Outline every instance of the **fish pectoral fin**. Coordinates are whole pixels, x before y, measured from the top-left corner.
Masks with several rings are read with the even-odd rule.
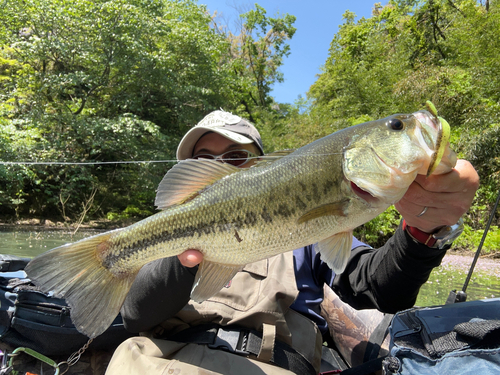
[[[314,219],[325,216],[332,216],[330,215],[339,216],[346,216],[346,213],[349,202],[349,199],[345,199],[339,202],[330,203],[326,204],[316,207],[302,215],[297,221],[298,225]]]
[[[181,204],[197,195],[203,189],[226,176],[242,170],[241,169],[226,163],[221,163],[214,160],[206,159],[190,159],[188,160],[182,160],[168,171],[158,186],[155,202],[155,206],[159,209],[165,209],[173,205]]]
[[[323,261],[327,263],[330,268],[336,273],[342,273],[345,268],[351,252],[353,239],[353,235],[352,230],[348,232],[341,232],[322,240],[317,245]]]
[[[243,268],[239,265],[229,265],[210,262],[204,260],[199,266],[195,279],[191,293],[191,298],[196,302],[201,303],[214,295],[230,282],[237,272]]]

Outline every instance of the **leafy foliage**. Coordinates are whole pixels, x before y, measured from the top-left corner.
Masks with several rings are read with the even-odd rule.
[[[381,214],[369,222],[355,229],[354,234],[357,238],[373,247],[378,247],[384,245],[387,241],[394,233],[400,222],[400,215],[393,205]]]
[[[296,30],[293,25],[297,17],[287,14],[272,17],[268,16],[266,10],[257,4],[254,9],[240,15],[241,24],[237,34],[227,30],[223,31],[229,43],[229,49],[227,59],[228,66],[234,75],[234,80],[230,86],[232,97],[232,101],[235,112],[247,118],[253,122],[259,122],[271,112],[274,101],[270,95],[273,84],[277,82],[283,82],[283,76],[279,69],[283,63],[283,59],[290,54],[290,47],[286,41],[292,38]],[[216,24],[217,29],[222,32],[224,27]]]
[[[322,115],[323,123],[318,126],[325,127],[342,119],[353,119],[364,115],[366,119],[380,118],[395,113],[408,113],[424,107],[425,100],[431,100],[439,110],[441,116],[447,119],[452,128],[452,141],[460,156],[469,159],[479,172],[482,185],[475,202],[475,207],[483,207],[482,212],[472,210],[467,223],[477,229],[485,220],[498,193],[500,166],[497,159],[500,108],[499,104],[500,66],[497,59],[500,41],[500,7],[498,2],[490,2],[488,8],[473,0],[428,0],[424,1],[392,0],[384,7],[376,4],[371,18],[355,20],[355,15],[349,11],[344,14],[344,23],[332,40],[329,56],[316,83],[312,86],[309,95],[312,105],[310,111]]]
[[[177,141],[183,131],[183,126],[219,104],[223,74],[216,65],[227,43],[209,28],[210,17],[192,1],[177,1],[169,3],[158,1],[48,1],[28,0],[23,2],[9,1],[2,16],[2,45],[9,46],[2,50],[1,80],[2,92],[2,147],[6,149],[2,159],[8,161],[104,162],[136,160],[172,159]],[[151,206],[155,187],[161,175],[160,167],[150,168],[155,176],[149,176],[140,166],[94,165],[87,166],[33,165],[3,165],[2,191],[7,193],[2,203],[2,211],[48,216],[69,215],[71,219],[80,214],[94,189],[98,189],[99,210],[119,210],[131,204]],[[129,192],[135,185],[137,193]]]
[[[1,213],[65,218],[72,221],[84,217],[118,217],[143,216],[151,213],[155,189],[161,177],[172,164],[94,164],[130,161],[175,159],[175,147],[185,131],[207,113],[221,107],[256,119],[271,106],[270,86],[281,79],[279,68],[289,48],[286,42],[294,33],[292,16],[268,17],[260,6],[242,16],[244,24],[240,35],[227,34],[214,27],[205,7],[192,0],[77,0],[69,2],[60,0],[6,0],[0,18],[0,142],[1,160],[5,162],[64,162],[88,164],[1,164],[0,170]],[[250,103],[249,97],[258,99]]]

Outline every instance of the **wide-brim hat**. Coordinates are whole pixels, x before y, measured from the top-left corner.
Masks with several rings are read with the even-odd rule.
[[[255,143],[261,154],[264,154],[262,141],[259,133],[255,126],[246,120],[236,115],[220,110],[212,112],[206,116],[194,127],[187,132],[179,144],[177,150],[177,160],[183,160],[193,157],[193,149],[200,138],[205,134],[209,132],[214,132],[223,136],[239,144],[248,144]]]

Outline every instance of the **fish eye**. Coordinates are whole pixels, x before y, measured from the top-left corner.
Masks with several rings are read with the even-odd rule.
[[[400,119],[396,118],[391,118],[393,119],[388,120],[386,124],[391,130],[394,130],[399,131],[404,129],[404,124]]]

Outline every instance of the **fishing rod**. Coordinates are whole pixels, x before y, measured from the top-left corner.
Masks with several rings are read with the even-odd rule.
[[[449,304],[466,301],[467,297],[466,290],[470,281],[476,264],[479,257],[488,232],[496,212],[500,199],[500,190],[495,203],[495,204],[489,218],[488,222],[486,226],[481,240],[475,255],[464,284],[461,291],[452,290],[449,295],[446,301],[446,304]]]

